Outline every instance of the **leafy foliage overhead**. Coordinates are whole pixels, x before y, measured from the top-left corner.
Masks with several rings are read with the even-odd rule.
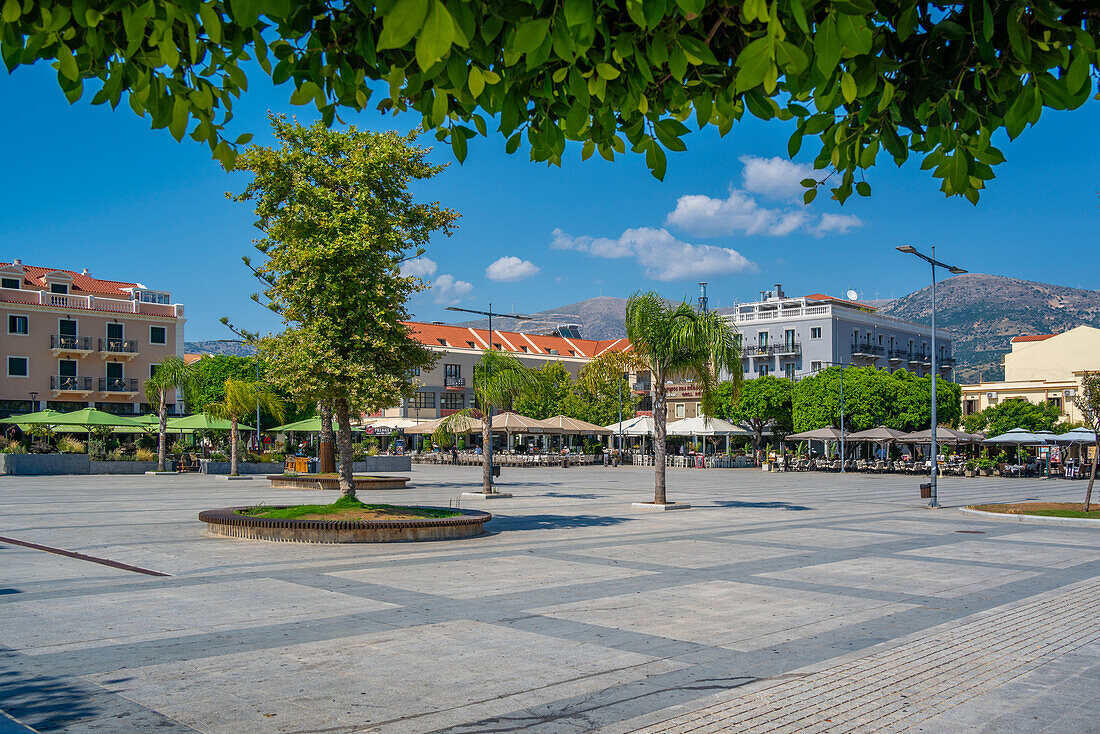
[[[462,161],[469,139],[495,126],[514,153],[526,138],[532,160],[560,163],[567,141],[581,141],[584,159],[597,152],[609,161],[628,149],[641,155],[658,179],[666,172],[666,150],[683,151],[689,123],[726,133],[745,115],[791,122],[790,155],[813,138],[819,177],[806,180],[808,202],[830,178],[835,199],[871,192],[861,173],[883,154],[899,163],[915,152],[949,195],[963,195],[974,202],[1003,156],[990,141],[999,129],[1015,138],[1046,109],[1079,108],[1094,92],[1100,42],[1100,10],[1091,0],[986,0],[954,3],[911,0],[747,0],[737,4],[704,0],[502,0],[382,0],[378,3],[276,0],[0,0],[0,55],[9,70],[48,59],[57,70],[59,84],[70,102],[81,98],[85,81],[94,81],[92,103],[118,105],[125,94],[131,108],[180,140],[186,135],[207,144],[227,168],[248,136],[224,139],[234,100],[247,90],[252,61],[277,84],[291,84],[290,102],[315,105],[328,125],[343,111],[414,109]]]

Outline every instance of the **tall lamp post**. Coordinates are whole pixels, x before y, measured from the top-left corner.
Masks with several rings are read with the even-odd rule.
[[[930,264],[932,281],[931,290],[931,363],[932,382],[931,397],[931,428],[930,433],[931,449],[931,458],[930,481],[931,497],[929,507],[935,508],[940,506],[938,502],[937,472],[938,468],[937,433],[937,396],[938,368],[936,360],[936,309],[935,302],[936,268],[940,267],[953,274],[963,274],[969,271],[957,267],[948,265],[935,259],[935,247],[931,246],[931,256],[925,255],[916,250],[912,245],[896,246],[897,251],[916,256]]]
[[[489,334],[488,345],[489,350],[492,350],[492,316],[505,317],[520,320],[532,320],[531,317],[512,313],[494,313],[490,301],[488,311],[474,310],[455,307],[447,307],[446,310],[451,311],[484,315],[488,317],[488,330]],[[488,421],[490,439],[484,450],[489,467],[489,493],[492,494],[493,472],[492,447],[492,405],[490,404],[483,419]],[[485,364],[486,372],[489,375],[489,365]]]

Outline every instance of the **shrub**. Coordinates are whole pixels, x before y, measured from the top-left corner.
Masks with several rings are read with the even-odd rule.
[[[86,447],[83,441],[70,437],[63,437],[57,440],[57,448],[59,452],[64,453],[82,454],[86,452]]]
[[[226,456],[222,452],[214,451],[216,452],[211,452],[210,457],[211,461],[226,461]]]
[[[15,440],[10,440],[6,446],[0,449],[0,452],[8,454],[26,454],[27,451],[22,442]]]
[[[379,453],[379,449],[377,445],[373,445],[368,446],[366,450],[366,456],[377,456]]]
[[[181,439],[171,444],[170,449],[171,453],[178,454],[187,453],[191,447]]]
[[[157,459],[157,453],[144,447],[139,447],[134,454],[134,460],[143,462],[156,461]]]
[[[123,448],[119,447],[108,452],[106,459],[112,461],[129,461],[133,459]]]

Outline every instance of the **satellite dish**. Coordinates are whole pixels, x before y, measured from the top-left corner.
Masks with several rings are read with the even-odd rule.
[[[853,289],[849,289],[846,293],[847,298],[850,300],[854,300],[858,299],[859,295],[857,291]]]

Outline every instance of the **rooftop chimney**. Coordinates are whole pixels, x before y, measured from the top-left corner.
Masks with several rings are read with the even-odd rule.
[[[776,297],[781,299],[785,297],[785,295],[782,290],[781,284],[777,283],[775,286],[775,291]]]
[[[87,268],[83,268],[82,273],[82,275],[87,276],[89,275],[89,271]]]
[[[15,266],[19,266],[23,265],[21,259],[16,258],[15,260],[14,258],[12,264]]]

